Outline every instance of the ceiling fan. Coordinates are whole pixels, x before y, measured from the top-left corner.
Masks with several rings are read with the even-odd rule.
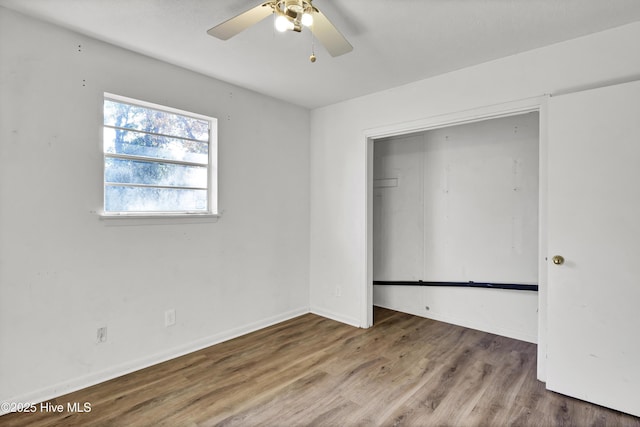
[[[326,17],[323,13],[312,4],[312,0],[273,0],[261,4],[223,22],[208,30],[208,34],[223,40],[228,39],[262,20],[270,15],[275,15],[275,28],[281,32],[290,31],[301,32],[303,27],[307,27],[333,57],[339,56],[351,51],[353,47]],[[311,54],[311,61],[315,62],[315,55]]]

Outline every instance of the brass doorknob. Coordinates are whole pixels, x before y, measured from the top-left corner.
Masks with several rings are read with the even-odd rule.
[[[565,258],[560,255],[555,255],[554,257],[553,255],[552,262],[556,265],[561,265],[563,264],[565,260],[563,259]]]

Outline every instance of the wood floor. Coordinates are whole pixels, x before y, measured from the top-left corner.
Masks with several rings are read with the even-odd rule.
[[[550,392],[536,378],[536,345],[392,311],[375,308],[375,327],[363,330],[310,314],[250,334],[53,400],[50,405],[64,405],[64,413],[10,414],[0,417],[0,426],[89,426],[94,425],[117,426],[443,426],[640,426],[640,419]],[[67,404],[90,403],[91,412],[70,414],[67,410]]]

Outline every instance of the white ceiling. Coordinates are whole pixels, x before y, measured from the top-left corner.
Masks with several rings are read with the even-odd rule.
[[[275,33],[272,19],[268,18],[227,41],[222,41],[205,34],[209,28],[258,4],[260,0],[1,0],[0,5],[52,22],[107,42],[302,106],[313,108],[397,86],[436,75],[640,20],[640,0],[314,0],[314,4],[333,22],[354,47],[352,52],[333,59],[316,41],[315,50],[318,61],[310,64],[312,37],[306,29],[301,33]]]

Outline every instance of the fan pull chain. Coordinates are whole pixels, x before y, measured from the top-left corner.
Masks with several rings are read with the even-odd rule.
[[[314,37],[312,32],[310,30],[309,32],[311,36],[311,50],[312,52],[309,58],[309,59],[311,63],[315,63],[316,61],[315,51],[314,46]]]

